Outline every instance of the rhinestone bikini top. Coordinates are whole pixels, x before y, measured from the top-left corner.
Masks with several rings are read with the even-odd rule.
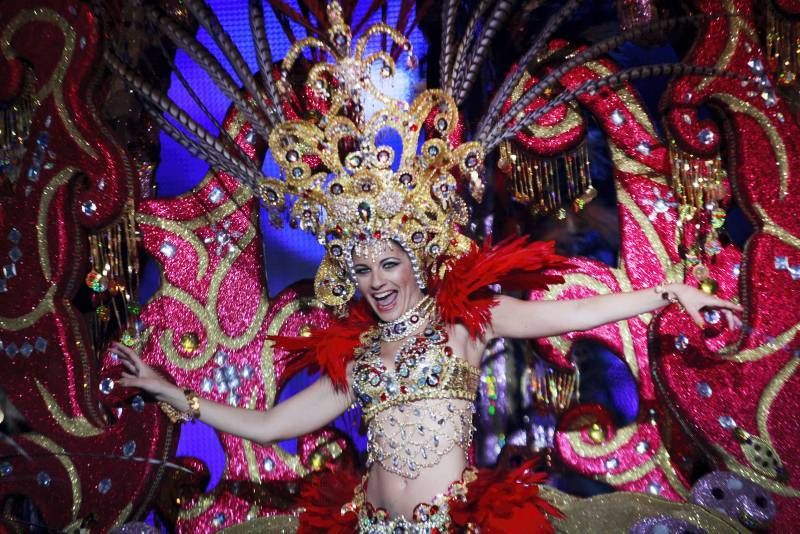
[[[424,329],[420,335],[410,338],[395,356],[395,369],[386,369],[380,354],[381,347],[380,332],[377,328],[362,335],[362,345],[356,352],[353,373],[353,392],[362,408],[364,420],[368,428],[368,464],[378,461],[384,469],[407,478],[416,478],[422,468],[434,465],[457,444],[466,456],[472,437],[472,414],[481,372],[462,358],[455,357],[447,344],[447,336],[441,323]]]

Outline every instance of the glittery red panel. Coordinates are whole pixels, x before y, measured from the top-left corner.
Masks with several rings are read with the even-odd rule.
[[[580,97],[580,103],[591,112],[606,135],[610,148],[617,151],[615,174],[616,179],[621,240],[621,270],[612,269],[601,263],[584,259],[570,259],[576,266],[567,276],[567,283],[551,297],[561,299],[580,298],[602,293],[649,287],[665,281],[665,267],[680,260],[677,251],[677,209],[665,176],[670,172],[668,153],[663,141],[654,134],[655,130],[632,86],[623,84],[613,90],[607,88]],[[573,333],[560,337],[568,346],[577,341],[591,341],[601,343],[625,360],[637,382],[640,399],[640,417],[630,428],[614,430],[601,446],[593,443],[584,430],[572,435],[560,430],[556,435],[557,450],[563,462],[576,471],[605,481],[623,490],[638,491],[658,491],[662,496],[678,500],[688,486],[678,467],[667,462],[646,467],[656,453],[664,455],[662,437],[651,421],[649,408],[658,406],[650,371],[650,362],[647,351],[647,324],[639,317],[621,323],[607,325],[590,331]],[[561,83],[570,90],[579,87],[585,82],[618,71],[618,67],[608,59],[602,59],[571,70],[560,79]],[[536,340],[537,351],[557,366],[571,365],[562,345],[546,340]],[[653,206],[660,199],[669,203],[669,210],[657,212]],[[542,292],[533,292],[530,298],[543,298]],[[635,477],[629,476],[634,469],[643,473]],[[641,168],[641,175],[631,171],[632,167]],[[617,432],[625,433],[625,440]]]
[[[701,333],[694,325],[673,313],[661,316],[655,327],[652,355],[660,390],[684,425],[721,466],[743,470],[743,475],[773,492],[779,512],[773,528],[776,532],[791,531],[800,519],[797,497],[800,453],[800,442],[796,414],[800,404],[800,394],[795,373],[798,325],[800,321],[800,280],[793,279],[789,268],[800,265],[797,237],[800,233],[797,211],[800,192],[800,155],[797,148],[800,129],[789,108],[776,95],[773,101],[769,90],[777,84],[759,67],[768,63],[755,36],[749,2],[696,2],[699,10],[712,14],[735,9],[739,16],[710,20],[699,37],[707,46],[695,47],[686,62],[713,66],[748,77],[750,83],[725,78],[703,79],[692,77],[675,79],[668,96],[670,129],[684,147],[693,147],[699,126],[678,120],[687,106],[712,105],[724,118],[729,176],[739,203],[757,228],[747,245],[741,263],[738,285],[746,313],[746,327],[739,340],[724,356],[714,353],[725,341],[709,341],[709,331]],[[757,475],[743,455],[725,416],[743,429],[770,442],[790,474],[786,485]],[[735,259],[720,256],[713,275],[727,296],[735,292]],[[688,347],[682,351],[675,347],[675,336],[682,333],[688,337]]]
[[[115,219],[132,189],[132,179],[124,173],[124,155],[89,106],[98,83],[93,78],[101,47],[94,18],[83,3],[61,1],[38,2],[34,10],[27,1],[4,2],[0,15],[0,33],[9,37],[12,51],[35,69],[39,90],[49,85],[35,114],[13,195],[0,203],[0,231],[3,262],[17,274],[6,279],[6,291],[0,294],[2,350],[0,354],[0,385],[31,427],[31,433],[0,442],[0,462],[5,462],[0,490],[0,503],[13,493],[28,496],[40,511],[45,525],[54,530],[74,528],[91,514],[94,528],[104,532],[118,521],[140,515],[166,470],[162,463],[174,449],[174,435],[153,406],[137,411],[128,403],[115,407],[100,389],[103,372],[93,357],[84,320],[71,303],[89,267],[85,228],[103,225]],[[38,163],[32,158],[38,147],[45,146]],[[79,174],[83,176],[80,186],[74,178]]]
[[[800,15],[800,1],[796,0],[772,0],[777,7],[782,11],[788,14],[793,15]]]
[[[264,410],[273,405],[283,384],[288,378],[285,360],[275,360],[266,335],[300,335],[308,326],[325,326],[333,319],[327,310],[312,303],[313,288],[307,283],[295,285],[269,300],[262,258],[263,251],[258,221],[259,204],[244,188],[227,175],[210,173],[196,188],[181,197],[143,201],[138,216],[144,247],[162,266],[162,286],[142,310],[142,318],[148,330],[148,339],[142,353],[147,362],[165,370],[179,386],[194,388],[206,399]],[[333,462],[349,444],[342,435],[326,429],[298,440],[299,456],[290,455],[278,446],[263,447],[227,434],[219,435],[226,457],[226,470],[220,485],[214,492],[182,505],[186,511],[202,506],[178,521],[176,528],[183,532],[210,532],[220,526],[244,522],[249,514],[262,515],[278,513],[279,507],[263,500],[268,487],[261,487],[258,498],[225,490],[231,483],[295,481],[316,464]],[[235,141],[247,150],[246,125],[238,133]],[[194,336],[198,346],[184,346],[182,341]],[[248,154],[255,159],[263,158],[263,151],[253,150]],[[229,114],[223,126],[232,127],[233,114]]]

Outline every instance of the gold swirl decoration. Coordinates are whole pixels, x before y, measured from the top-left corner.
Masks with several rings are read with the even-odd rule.
[[[85,438],[97,436],[103,433],[103,429],[98,428],[93,425],[82,415],[71,417],[64,413],[58,402],[47,389],[42,385],[38,379],[35,379],[36,386],[49,411],[53,418],[65,432],[73,436]]]
[[[48,437],[38,434],[26,434],[24,438],[53,454],[63,466],[68,476],[70,484],[72,497],[71,510],[73,522],[77,518],[82,502],[82,492],[80,479],[76,468],[66,450]]]
[[[64,40],[61,54],[58,63],[49,79],[43,84],[38,93],[38,100],[43,103],[47,97],[52,95],[57,112],[60,118],[71,137],[84,152],[93,158],[98,158],[97,153],[87,140],[83,136],[78,129],[68,111],[64,99],[63,89],[65,76],[74,54],[77,38],[75,29],[56,11],[46,8],[38,8],[19,13],[7,26],[0,39],[0,49],[6,58],[16,57],[19,53],[11,47],[11,40],[20,28],[32,22],[45,22],[55,26],[61,30]]]

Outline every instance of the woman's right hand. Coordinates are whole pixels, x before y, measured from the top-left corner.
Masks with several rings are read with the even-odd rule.
[[[168,397],[171,390],[178,387],[168,381],[161,375],[143,362],[135,350],[119,342],[115,342],[110,349],[112,353],[117,356],[119,360],[127,370],[127,372],[122,372],[119,384],[124,387],[131,387],[141,389],[153,395],[159,400],[164,400]]]

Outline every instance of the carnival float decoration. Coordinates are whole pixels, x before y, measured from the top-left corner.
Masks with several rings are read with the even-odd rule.
[[[707,312],[700,327],[673,305],[659,312],[585,332],[534,341],[534,351],[566,379],[537,382],[538,396],[558,412],[552,456],[554,466],[608,484],[619,492],[588,499],[572,520],[637,502],[648,512],[625,525],[633,532],[646,532],[655,525],[684,526],[679,516],[659,517],[651,503],[689,502],[724,511],[749,528],[789,531],[798,520],[798,366],[800,362],[800,228],[796,218],[800,189],[796,102],[800,1],[769,0],[763,13],[747,0],[694,0],[687,12],[697,31],[683,63],[697,68],[678,72],[664,66],[624,70],[602,51],[545,34],[541,57],[518,68],[524,71],[501,104],[507,117],[542,109],[535,123],[516,127],[516,137],[500,144],[495,165],[482,175],[462,174],[458,186],[478,196],[484,191],[524,206],[530,219],[581,210],[595,197],[586,138],[593,121],[600,128],[612,161],[621,243],[617,268],[576,256],[562,286],[530,293],[529,298],[565,299],[682,281],[741,302],[746,310],[741,331],[728,330],[718,314]],[[21,415],[23,430],[0,439],[0,529],[23,531],[22,517],[62,531],[83,528],[104,531],[143,519],[152,508],[177,531],[212,532],[257,518],[268,518],[264,526],[292,528],[299,481],[320,469],[345,469],[357,463],[352,439],[332,426],[298,440],[296,453],[220,434],[226,470],[216,487],[207,491],[208,469],[199,459],[175,455],[180,431],[152,401],[113,385],[121,369],[105,351],[113,337],[138,346],[147,362],[206,397],[240,407],[268,409],[297,369],[265,339],[271,335],[300,335],[335,318],[315,297],[311,282],[299,282],[269,298],[259,217],[277,214],[284,193],[278,180],[268,188],[230,172],[211,169],[191,191],[171,199],[152,196],[153,159],[144,157],[140,145],[124,143],[97,109],[126,86],[111,53],[113,36],[102,8],[68,0],[12,1],[0,12],[0,254],[0,388]],[[635,422],[616,428],[604,409],[574,402],[573,346],[584,341],[599,343],[618,355],[635,379],[640,403]],[[665,2],[617,0],[622,42],[676,28]],[[220,123],[218,143],[232,143],[248,165],[261,169],[269,140],[234,106]],[[635,76],[677,72],[661,96],[660,129],[630,82]],[[186,5],[164,2],[153,24],[189,39],[197,27]],[[309,1],[305,16],[280,2],[270,2],[286,28],[324,24],[324,9]],[[743,250],[724,238],[725,218],[736,205],[754,228]],[[150,256],[161,272],[158,290],[143,306],[137,300],[142,255]],[[488,405],[502,411],[503,371],[487,365],[484,381]],[[295,92],[277,111],[300,114],[314,110],[314,95]],[[399,32],[412,28],[411,2],[403,2]],[[550,24],[562,22],[577,2],[565,2]],[[556,89],[529,94],[544,79],[557,80]],[[171,128],[156,116],[145,129]],[[572,507],[575,499],[561,495],[553,500]]]

